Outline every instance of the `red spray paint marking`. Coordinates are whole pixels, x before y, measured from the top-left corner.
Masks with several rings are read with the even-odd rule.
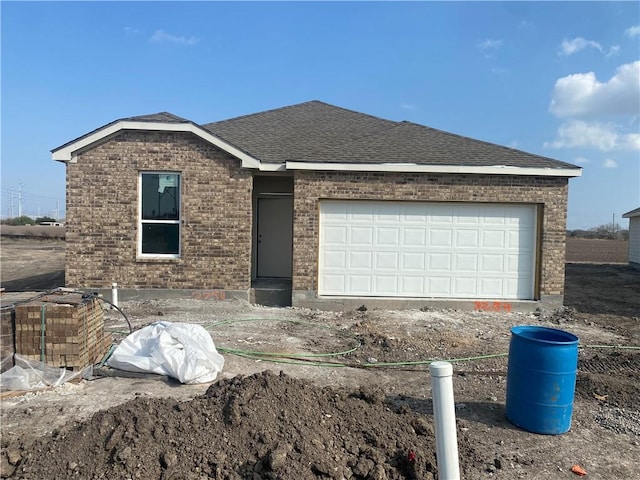
[[[224,290],[210,290],[206,291],[200,291],[192,292],[192,298],[198,300],[208,300],[221,301],[226,299],[226,294]]]
[[[474,301],[475,310],[490,311],[494,311],[498,312],[502,311],[507,312],[512,312],[512,307],[511,303],[507,302],[497,301],[490,302],[486,301]]]

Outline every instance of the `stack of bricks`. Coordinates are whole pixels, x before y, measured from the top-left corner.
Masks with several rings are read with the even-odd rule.
[[[11,308],[7,308],[3,307],[1,311],[0,324],[0,357],[2,361],[2,365],[0,368],[0,372],[4,372],[7,369],[13,366],[13,353],[15,352],[14,337],[14,310]],[[7,359],[6,365],[5,363],[5,359]]]
[[[100,302],[93,297],[83,298],[81,294],[48,295],[27,303],[15,305],[15,352],[30,360],[44,360],[48,366],[61,367],[77,370],[100,361],[108,351],[112,342],[112,334],[104,332],[104,314]]]

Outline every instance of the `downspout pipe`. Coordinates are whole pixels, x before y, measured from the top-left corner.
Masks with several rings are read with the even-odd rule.
[[[443,480],[460,480],[455,411],[452,377],[453,373],[452,363],[441,361],[431,362],[429,368],[431,377],[436,444],[436,454],[438,470],[438,479]]]
[[[115,282],[111,284],[111,288],[112,302],[113,306],[118,307],[118,295],[117,282],[116,284]]]

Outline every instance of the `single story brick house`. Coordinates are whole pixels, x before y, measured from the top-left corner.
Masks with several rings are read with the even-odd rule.
[[[629,266],[640,269],[640,207],[623,214],[623,218],[629,218],[628,258]]]
[[[106,289],[114,282],[131,295],[168,293],[213,299],[242,298],[259,303],[260,289],[275,285],[292,305],[328,309],[344,309],[360,305],[402,307],[451,302],[463,307],[501,309],[562,305],[564,283],[566,215],[569,178],[581,175],[581,169],[571,164],[403,121],[391,121],[316,101],[307,102],[203,125],[166,113],[119,119],[52,150],[53,159],[66,163],[67,231],[66,286],[87,289]]]

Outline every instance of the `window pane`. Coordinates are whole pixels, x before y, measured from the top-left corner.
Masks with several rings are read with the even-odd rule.
[[[179,224],[146,224],[142,223],[142,254],[179,254]]]
[[[142,220],[179,220],[180,183],[178,174],[170,174],[146,173],[142,175]]]

